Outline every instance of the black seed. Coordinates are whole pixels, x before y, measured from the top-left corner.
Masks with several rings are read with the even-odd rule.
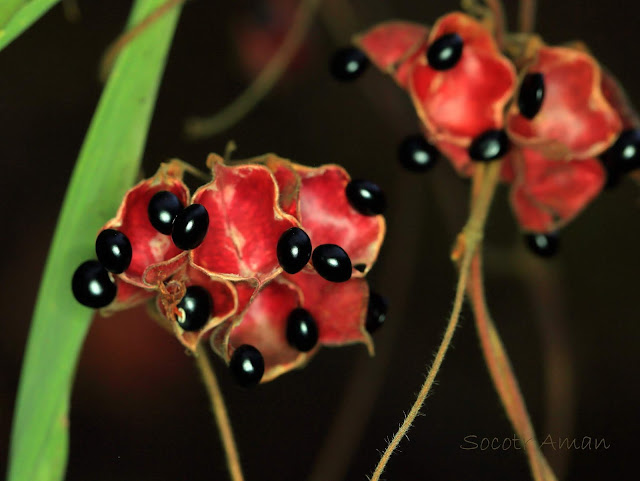
[[[297,308],[292,311],[288,317],[286,331],[287,340],[291,346],[302,352],[307,352],[314,348],[318,341],[318,331],[316,322],[309,312],[302,308]]]
[[[347,253],[339,246],[332,244],[324,244],[316,247],[313,252],[312,257],[313,266],[321,277],[332,282],[345,282],[351,278],[352,265]]]
[[[438,151],[434,146],[427,142],[421,134],[417,134],[406,137],[399,145],[398,150],[398,158],[402,166],[406,169],[413,172],[423,172],[432,168],[435,164],[439,155]]]
[[[210,294],[205,288],[195,285],[188,286],[182,299],[178,304],[179,314],[176,319],[180,327],[185,331],[196,331],[200,329],[207,323],[213,312],[213,303]]]
[[[475,161],[484,162],[494,160],[503,157],[508,151],[510,147],[509,139],[503,130],[487,130],[473,140],[469,148],[469,154],[471,159]]]
[[[96,240],[95,247],[98,260],[107,271],[118,274],[123,272],[129,267],[132,257],[132,249],[131,244],[126,235],[119,231],[112,229],[104,229],[98,236]]]
[[[365,272],[367,266],[365,264],[360,263],[355,265],[352,267],[360,272]]]
[[[518,107],[521,114],[526,118],[533,119],[540,109],[544,99],[545,90],[543,73],[531,73],[524,76],[518,95]]]
[[[77,301],[85,306],[92,308],[98,308],[105,307],[113,301],[117,292],[117,287],[109,275],[108,271],[96,260],[91,260],[85,262],[78,267],[74,273],[72,280],[72,291],[74,296]]]
[[[615,143],[599,157],[607,172],[607,181],[606,188],[614,187],[619,181],[621,176],[633,170],[640,168],[640,129],[630,129],[622,132]]]
[[[150,200],[147,211],[149,220],[154,228],[163,234],[170,235],[172,230],[172,225],[176,216],[183,210],[183,206],[177,196],[171,192],[167,191],[158,191]]]
[[[453,68],[458,62],[462,54],[463,46],[463,40],[457,33],[449,33],[441,36],[430,45],[427,51],[427,59],[430,67],[436,70],[447,70]]]
[[[340,81],[353,81],[362,75],[366,70],[370,63],[365,53],[356,47],[346,47],[336,51],[330,61],[330,72],[334,78]]]
[[[559,246],[559,238],[556,233],[542,234],[541,233],[535,234],[525,234],[525,241],[528,248],[535,254],[542,257],[550,257],[556,254]]]
[[[345,192],[348,200],[351,206],[360,213],[367,216],[372,216],[382,214],[386,208],[386,200],[383,192],[377,184],[366,180],[353,180],[347,184]]]
[[[238,384],[244,387],[253,387],[259,383],[264,373],[264,360],[262,355],[255,347],[248,345],[242,345],[233,352],[231,357],[229,366],[232,374]]]
[[[300,271],[308,262],[311,256],[312,250],[311,242],[309,236],[301,229],[297,227],[292,227],[284,232],[279,239],[277,246],[277,256],[280,264],[286,273],[294,274]]]
[[[388,310],[388,300],[382,296],[373,291],[370,291],[365,327],[370,334],[374,332],[383,325],[386,319],[386,315]]]
[[[179,213],[174,220],[172,232],[172,240],[177,247],[183,250],[188,250],[193,249],[202,243],[206,235],[209,224],[209,216],[205,207],[200,204],[191,204]]]

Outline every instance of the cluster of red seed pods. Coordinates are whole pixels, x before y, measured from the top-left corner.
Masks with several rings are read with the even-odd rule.
[[[370,62],[389,75],[409,94],[422,128],[422,134],[409,137],[399,146],[401,164],[413,171],[426,171],[442,152],[461,176],[472,176],[476,163],[502,159],[502,181],[511,184],[511,207],[530,247],[541,255],[552,255],[557,245],[556,231],[575,217],[607,186],[615,185],[622,175],[640,167],[640,132],[637,118],[618,83],[589,53],[584,45],[548,46],[536,35],[506,35],[503,44],[499,46],[488,23],[456,11],[442,17],[431,27],[400,21],[382,23],[355,37],[354,46],[338,51],[331,62],[331,71],[339,80],[353,80],[359,76]]]
[[[381,214],[386,206],[383,192],[372,182],[351,179],[341,166],[305,167],[272,154],[227,165],[221,157],[212,154],[207,162],[212,178],[191,196],[182,180],[185,164],[177,160],[162,164],[157,173],[128,190],[115,218],[106,223],[96,238],[97,260],[87,261],[76,270],[71,284],[74,295],[79,302],[107,314],[152,300],[159,319],[190,351],[207,338],[213,348],[228,364],[240,385],[250,386],[273,378],[308,361],[321,345],[329,346],[360,342],[373,349],[370,334],[385,321],[387,306],[385,298],[371,291],[364,277],[373,266],[385,234],[385,221]]]

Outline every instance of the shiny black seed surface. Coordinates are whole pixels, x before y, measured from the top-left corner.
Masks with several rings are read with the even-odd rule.
[[[209,216],[205,207],[200,204],[191,204],[180,212],[176,217],[173,223],[172,236],[172,240],[177,247],[183,250],[188,250],[193,249],[202,243],[206,235],[209,224]]]
[[[260,352],[254,347],[250,345],[242,345],[235,350],[232,355],[230,360],[229,367],[234,378],[238,384],[244,387],[253,387],[259,383],[264,373],[264,359]]]
[[[473,140],[469,148],[469,155],[472,160],[480,162],[485,162],[497,159],[505,155],[508,151],[510,147],[509,139],[503,130],[488,130],[477,137]]]
[[[633,170],[640,168],[640,129],[630,129],[622,132],[615,143],[599,157],[607,173],[607,182],[606,187],[610,188],[616,186],[623,175]]]
[[[529,250],[540,257],[549,257],[553,256],[557,253],[559,246],[559,239],[558,235],[554,233],[545,234],[537,233],[525,235],[525,242]]]
[[[370,291],[367,314],[365,323],[365,327],[369,333],[373,333],[383,325],[386,319],[388,308],[388,300],[384,297],[374,291]]]
[[[309,236],[301,229],[297,227],[292,227],[284,232],[279,239],[277,246],[277,254],[278,260],[285,272],[292,274],[299,272],[310,260],[312,252],[312,246]]]
[[[314,348],[318,341],[318,334],[317,323],[308,311],[302,308],[296,308],[289,314],[287,321],[286,334],[289,344],[293,347],[302,352],[307,352]]]
[[[126,235],[117,230],[111,229],[102,230],[96,239],[95,248],[98,260],[106,270],[118,274],[123,272],[129,267],[132,257],[132,247],[130,242]]]
[[[98,308],[105,307],[113,301],[117,292],[117,287],[109,275],[108,271],[96,260],[91,260],[85,262],[78,267],[74,273],[72,280],[72,291],[75,298],[82,305],[92,308]]]
[[[196,331],[202,328],[208,321],[213,311],[213,303],[209,293],[204,287],[194,285],[187,288],[183,297],[177,306],[179,313],[176,319],[181,328],[186,331]]]
[[[398,146],[398,159],[401,165],[406,169],[412,172],[424,172],[432,168],[435,164],[438,158],[439,154],[438,150],[432,145],[420,134],[407,136]]]
[[[324,244],[316,247],[313,252],[312,257],[313,266],[321,277],[332,282],[345,282],[351,278],[352,268],[350,259],[346,252],[339,246],[332,244]]]
[[[329,66],[331,75],[337,80],[346,82],[355,80],[365,72],[370,63],[365,53],[361,50],[355,47],[346,47],[336,51],[332,57]]]
[[[430,67],[436,70],[447,70],[452,68],[459,62],[463,49],[463,40],[458,34],[453,33],[443,35],[434,41],[429,47],[427,51],[427,59]]]
[[[183,206],[177,196],[171,192],[167,191],[159,191],[150,199],[147,210],[149,220],[154,228],[163,234],[170,235],[172,231],[172,225],[177,215],[183,210]]]
[[[523,78],[518,95],[518,107],[521,114],[526,118],[533,119],[540,109],[543,103],[545,91],[544,78],[543,74],[539,73],[529,73]]]
[[[386,199],[384,193],[377,184],[366,180],[353,180],[347,184],[345,191],[346,196],[351,206],[360,213],[367,216],[372,216],[382,214],[386,208]]]

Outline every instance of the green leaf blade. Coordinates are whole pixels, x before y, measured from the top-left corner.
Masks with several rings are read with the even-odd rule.
[[[0,0],[0,51],[4,48],[35,22],[60,0]]]
[[[88,330],[93,311],[78,304],[72,296],[70,284],[73,271],[83,261],[95,257],[92,240],[103,223],[114,215],[123,196],[137,176],[156,97],[179,12],[179,6],[160,18],[126,48],[119,57],[103,93],[82,148],[65,197],[45,268],[35,308],[20,382],[13,428],[8,481],[54,481],[64,478],[68,447],[68,408],[74,373],[81,347]],[[136,0],[130,24],[137,24],[165,0]]]

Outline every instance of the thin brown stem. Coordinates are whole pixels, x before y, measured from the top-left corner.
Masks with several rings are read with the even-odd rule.
[[[521,33],[531,33],[534,31],[536,20],[536,16],[537,4],[536,0],[520,0],[519,19],[519,29]]]
[[[199,344],[196,351],[196,363],[201,375],[211,402],[212,407],[225,453],[230,474],[232,481],[242,481],[244,480],[231,425],[220,388],[206,350],[203,344]]]
[[[476,325],[486,363],[497,391],[510,421],[522,443],[526,452],[533,477],[536,481],[556,481],[556,478],[540,449],[520,390],[505,349],[491,317],[485,300],[482,270],[482,257],[479,250],[474,256],[471,265],[469,289],[469,294],[473,308]]]
[[[485,0],[485,2],[489,8],[491,12],[493,17],[493,21],[494,33],[496,42],[501,49],[504,44],[504,39],[506,32],[506,22],[503,5],[501,0]]]
[[[124,48],[133,40],[158,20],[172,9],[185,2],[187,0],[167,0],[167,1],[146,17],[146,18],[123,34],[112,44],[108,48],[103,57],[101,63],[99,76],[102,81],[105,81],[109,74],[117,57]]]
[[[213,116],[204,118],[198,117],[187,119],[185,126],[185,134],[192,139],[197,139],[212,136],[229,128],[239,121],[259,103],[279,80],[293,59],[308,31],[321,0],[302,0],[295,16],[293,24],[280,48],[250,86],[227,106]]]
[[[412,407],[384,452],[369,481],[378,481],[384,470],[391,456],[412,425],[430,391],[450,345],[460,317],[472,258],[476,248],[480,244],[489,210],[497,186],[500,169],[500,161],[488,165],[484,164],[479,165],[474,176],[474,189],[480,183],[481,187],[475,204],[468,221],[458,238],[452,257],[457,260],[461,258],[459,274],[453,308],[443,338],[430,367],[426,378]]]

